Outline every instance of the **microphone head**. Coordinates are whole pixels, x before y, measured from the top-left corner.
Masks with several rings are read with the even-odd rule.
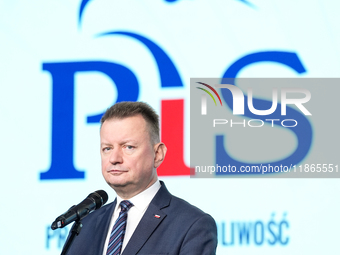
[[[98,190],[94,192],[89,195],[88,197],[91,198],[95,201],[96,205],[96,209],[98,209],[105,204],[108,200],[108,194],[103,190]]]
[[[51,226],[51,229],[54,230],[58,228],[57,221],[54,221]]]

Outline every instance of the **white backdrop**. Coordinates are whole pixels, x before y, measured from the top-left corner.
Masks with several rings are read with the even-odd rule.
[[[260,0],[181,0],[175,1],[153,0],[129,0],[123,1],[101,0],[85,1],[78,0],[10,1],[0,0],[0,116],[1,120],[0,147],[1,192],[5,197],[1,207],[0,254],[59,254],[66,235],[66,230],[51,231],[49,227],[53,220],[72,205],[78,203],[94,190],[105,189],[109,195],[109,202],[114,200],[115,194],[101,177],[99,147],[99,124],[87,118],[99,114],[119,99],[146,101],[160,113],[163,102],[183,102],[184,125],[181,129],[184,135],[184,153],[178,153],[179,147],[168,147],[178,157],[183,157],[185,164],[189,165],[189,86],[191,77],[221,77],[229,67],[242,58],[255,53],[277,52],[294,53],[305,71],[297,72],[279,63],[269,61],[250,63],[238,73],[238,77],[338,77],[340,68],[339,56],[340,30],[339,2],[329,0],[268,1]],[[213,216],[217,222],[219,234],[218,254],[335,254],[338,250],[339,206],[337,202],[340,188],[338,179],[232,179],[223,178],[193,179],[184,171],[169,168],[173,162],[168,162],[168,174],[159,173],[170,191],[196,205]],[[162,127],[162,132],[170,132],[172,127]],[[103,66],[98,66],[99,61],[108,67],[106,75]],[[179,122],[178,115],[173,115],[173,123]]]

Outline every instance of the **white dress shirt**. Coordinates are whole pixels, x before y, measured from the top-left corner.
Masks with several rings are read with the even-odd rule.
[[[138,225],[150,203],[160,188],[161,185],[158,179],[154,184],[147,189],[128,200],[134,205],[129,209],[127,220],[126,230],[123,241],[121,252],[122,253],[127,244]],[[117,201],[111,220],[109,228],[104,246],[103,255],[106,255],[108,245],[113,226],[117,219],[121,210],[120,206],[120,202],[124,200],[117,195]]]

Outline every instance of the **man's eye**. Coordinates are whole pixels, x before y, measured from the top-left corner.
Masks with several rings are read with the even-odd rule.
[[[133,146],[127,145],[124,147],[128,149],[129,150],[131,150],[135,147]]]
[[[107,147],[103,148],[103,151],[105,152],[110,150],[110,147]]]

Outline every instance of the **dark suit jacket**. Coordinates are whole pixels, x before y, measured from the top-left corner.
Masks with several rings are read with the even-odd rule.
[[[123,252],[122,255],[147,254],[169,254],[173,255],[178,254],[192,255],[215,254],[217,243],[217,231],[216,224],[213,218],[209,215],[185,201],[170,194],[162,181],[162,185],[150,204]],[[74,241],[66,255],[103,255],[103,248],[112,214],[116,204],[116,200],[105,206],[90,214],[82,220],[83,226],[79,236],[75,237]],[[160,218],[154,217],[159,214]]]

